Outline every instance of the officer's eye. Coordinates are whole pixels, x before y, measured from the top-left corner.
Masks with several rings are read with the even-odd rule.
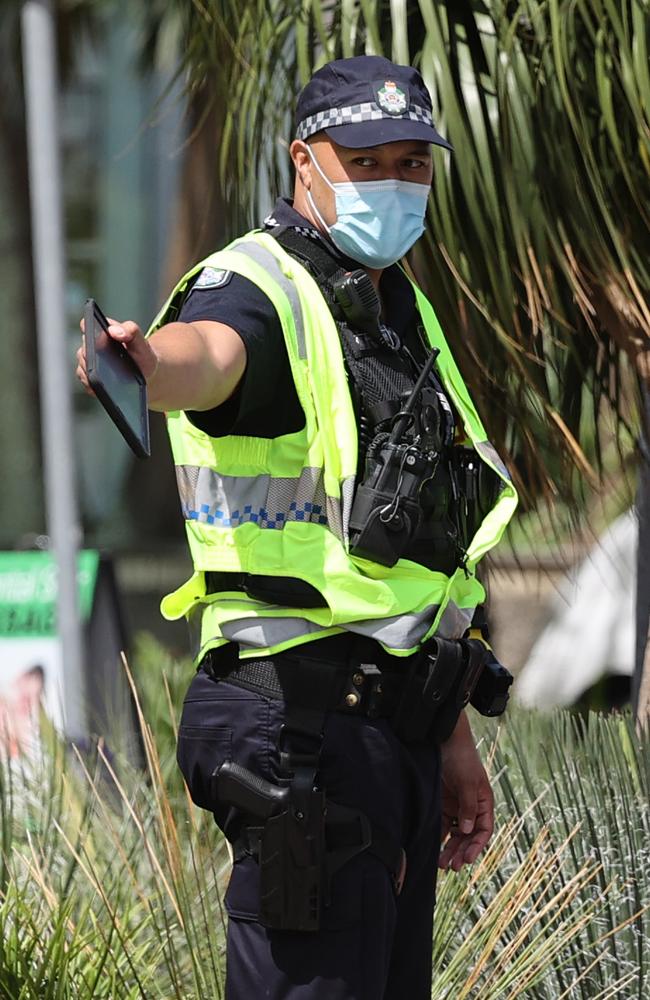
[[[422,169],[426,168],[428,164],[424,160],[409,158],[404,161],[404,167],[409,170]]]
[[[374,158],[367,156],[359,156],[354,159],[353,162],[355,165],[363,167],[371,167],[376,166],[377,162]]]

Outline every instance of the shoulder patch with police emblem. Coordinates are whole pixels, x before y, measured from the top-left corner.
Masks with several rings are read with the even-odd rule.
[[[399,115],[407,110],[409,97],[407,89],[401,90],[394,81],[389,80],[385,80],[382,86],[376,88],[376,96],[378,105],[385,111],[392,115]]]
[[[225,286],[230,282],[233,272],[228,270],[218,269],[210,267],[205,267],[200,273],[191,290],[198,289],[217,289]]]

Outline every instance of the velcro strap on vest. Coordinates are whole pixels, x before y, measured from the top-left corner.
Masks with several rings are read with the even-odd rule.
[[[227,591],[240,591],[253,599],[288,607],[305,608],[327,607],[327,603],[318,590],[303,580],[291,577],[277,577],[245,573],[207,571],[205,575],[207,594],[214,594]]]

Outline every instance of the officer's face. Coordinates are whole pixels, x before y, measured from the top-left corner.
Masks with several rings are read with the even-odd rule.
[[[430,185],[432,178],[432,164],[431,147],[428,143],[410,140],[388,143],[364,149],[350,149],[336,144],[323,133],[318,133],[306,143],[296,139],[290,148],[296,171],[295,207],[318,225],[318,220],[313,217],[305,191],[310,190],[327,225],[333,225],[336,220],[334,193],[316,169],[309,154],[309,148],[313,149],[321,169],[331,183],[350,181],[352,182],[397,179]]]

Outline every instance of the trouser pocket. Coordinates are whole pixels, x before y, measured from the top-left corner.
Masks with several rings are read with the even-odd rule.
[[[231,832],[230,825],[235,818],[234,812],[227,803],[219,801],[215,782],[212,777],[217,768],[227,761],[234,761],[258,775],[272,781],[276,780],[277,736],[281,722],[279,707],[260,695],[236,686],[226,681],[215,681],[200,669],[191,682],[184,701],[179,728],[177,748],[177,760],[193,801],[199,806],[214,813],[218,825],[223,829],[228,819],[227,835]]]
[[[204,725],[180,722],[177,749],[177,760],[191,796],[195,804],[210,811],[216,810],[218,805],[215,799],[211,777],[215,770],[223,763],[232,759],[232,729],[226,726]]]

